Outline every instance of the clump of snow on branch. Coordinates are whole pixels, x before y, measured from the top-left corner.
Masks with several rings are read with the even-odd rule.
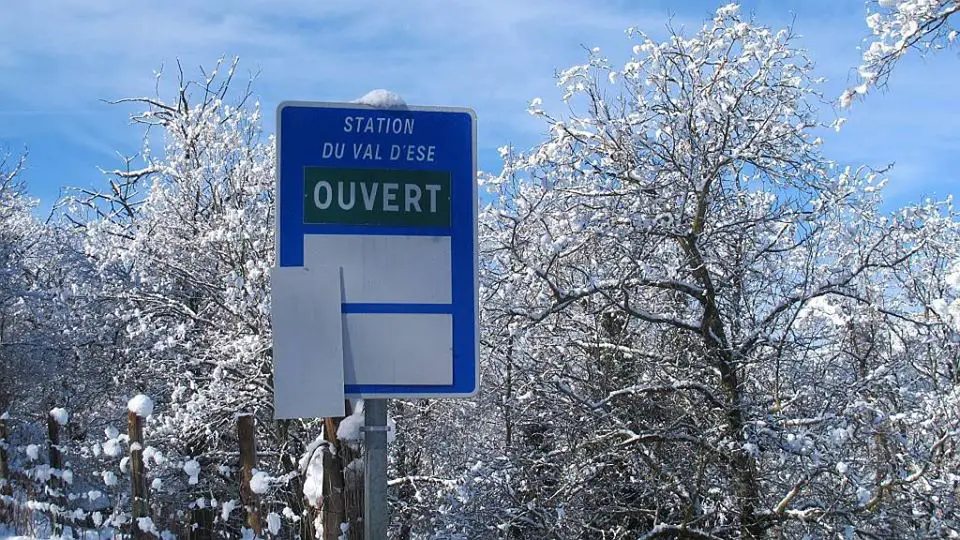
[[[102,449],[104,454],[109,457],[115,457],[119,456],[122,451],[120,443],[117,439],[109,439],[102,444]]]
[[[944,281],[947,285],[946,294],[931,301],[929,306],[932,310],[942,321],[950,326],[955,331],[960,333],[960,258],[952,263],[946,272]]]
[[[272,478],[269,474],[264,471],[254,471],[254,472],[250,481],[250,487],[253,492],[257,494],[262,494],[266,493],[270,490]]]
[[[201,469],[200,463],[193,459],[192,459],[185,462],[182,467],[183,471],[187,474],[189,478],[188,482],[192,485],[197,484],[199,480],[199,476]]]
[[[281,516],[274,512],[270,512],[267,516],[267,522],[269,533],[275,536],[278,535],[281,529],[282,519],[281,521]]]
[[[952,24],[960,10],[960,0],[871,0],[867,2],[868,10],[866,24],[872,35],[862,53],[862,60],[858,70],[860,84],[845,90],[840,97],[840,106],[849,106],[854,99],[867,93],[871,87],[885,84],[897,62],[911,49],[922,55],[948,48],[955,45],[958,32]]]
[[[323,463],[323,452],[329,451],[330,445],[326,442],[322,436],[318,436],[315,440],[308,445],[304,453],[299,460],[299,470],[304,474],[303,493],[311,505],[318,508],[322,500],[322,492],[324,476]]]
[[[111,471],[102,471],[102,477],[103,481],[106,486],[116,486],[118,483],[118,479],[115,473]]]
[[[153,521],[150,517],[138,517],[137,520],[137,525],[140,530],[144,532],[150,533],[156,536],[160,536]]]
[[[235,500],[229,500],[222,503],[221,508],[221,519],[226,522],[229,518],[234,509],[238,506],[238,502]]]

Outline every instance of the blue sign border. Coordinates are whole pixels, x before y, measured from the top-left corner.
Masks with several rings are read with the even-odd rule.
[[[398,108],[380,108],[356,103],[284,101],[277,106],[276,153],[276,254],[278,266],[303,266],[303,237],[308,234],[352,234],[451,236],[452,304],[341,304],[342,313],[450,313],[453,317],[453,385],[345,385],[345,395],[358,398],[449,397],[472,397],[479,391],[479,305],[478,290],[476,113],[470,108],[409,106]],[[328,224],[304,224],[304,167],[445,171],[451,174],[451,227],[398,227]],[[349,150],[354,143],[378,143],[383,147],[393,144],[432,145],[436,147],[435,160],[395,163],[356,159],[348,152],[341,158],[323,158],[321,150],[323,142],[345,143]],[[351,116],[415,119],[416,130],[409,134],[377,134],[346,133],[343,128],[345,119]]]

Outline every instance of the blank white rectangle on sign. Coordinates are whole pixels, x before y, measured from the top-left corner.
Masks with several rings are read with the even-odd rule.
[[[273,336],[274,391],[275,419],[344,416],[343,359],[341,297],[339,268],[334,267],[274,267],[271,274],[271,312]]]
[[[318,235],[306,234],[304,238],[304,266],[335,265],[342,267],[343,287],[343,302],[348,303],[414,303],[447,304],[452,301],[451,254],[451,238],[446,236],[356,235]]]
[[[393,314],[359,313],[343,315],[344,357],[344,374],[346,384],[427,385],[450,385],[453,381],[452,336],[452,316],[448,314]]]

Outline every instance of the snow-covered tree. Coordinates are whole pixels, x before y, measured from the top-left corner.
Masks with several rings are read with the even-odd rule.
[[[820,151],[822,97],[812,65],[787,29],[775,31],[754,23],[729,4],[691,36],[675,32],[659,42],[631,28],[632,56],[617,66],[598,50],[558,77],[570,114],[554,116],[535,99],[529,110],[547,124],[548,136],[530,151],[503,148],[504,172],[482,177],[486,193],[480,222],[482,393],[474,400],[393,400],[389,488],[393,539],[759,538],[764,537],[924,538],[957,536],[960,457],[960,229],[950,203],[925,202],[888,215],[880,212],[883,172],[833,162]],[[141,153],[105,175],[104,190],[79,190],[57,207],[61,219],[39,222],[19,180],[22,161],[10,158],[0,166],[0,407],[13,431],[1,445],[17,479],[1,494],[16,507],[36,512],[34,521],[89,529],[101,535],[250,536],[246,510],[258,510],[261,536],[338,538],[359,536],[358,505],[362,412],[338,419],[274,422],[272,413],[268,270],[273,263],[274,149],[249,86],[236,92],[234,61],[192,82],[181,75],[167,100],[161,76],[156,96],[120,100],[146,132]],[[953,2],[883,1],[873,22],[888,58],[863,71],[871,84],[882,82],[901,47],[949,42]],[[132,512],[132,453],[144,458],[149,515]],[[258,463],[241,478],[239,419],[255,428]],[[136,444],[124,431],[128,410],[147,418],[144,440]],[[57,448],[43,446],[47,424],[64,429]]]
[[[27,335],[31,318],[25,306],[27,296],[32,287],[30,256],[35,243],[38,226],[31,214],[33,205],[26,195],[24,184],[19,176],[26,157],[13,158],[3,154],[0,158],[0,411],[6,411],[13,400],[22,397],[16,392],[24,387],[22,376],[26,358],[25,352],[29,347]]]
[[[92,413],[102,401],[98,397],[104,389],[104,375],[110,371],[94,362],[81,362],[76,350],[92,345],[86,341],[92,335],[74,332],[77,283],[89,268],[73,248],[69,231],[59,228],[55,221],[44,223],[35,216],[36,201],[28,198],[20,176],[26,158],[0,164],[0,401],[3,427],[0,444],[0,473],[3,483],[4,504],[13,509],[15,519],[28,520],[32,511],[49,512],[50,524],[60,520],[59,513],[66,508],[66,494],[73,486],[74,474],[88,473],[87,463],[66,461],[75,439],[83,439]],[[72,419],[65,406],[83,412]]]
[[[62,258],[63,251],[57,242],[58,232],[54,225],[40,221],[35,214],[37,201],[27,196],[25,184],[20,176],[26,162],[25,155],[15,159],[0,157],[0,360],[0,409],[16,415],[31,414],[45,424],[46,412],[72,393],[70,372],[67,368],[71,358],[70,347],[62,332],[66,310],[62,304],[64,279],[73,269]]]
[[[149,476],[160,480],[153,501],[196,500],[194,520],[227,521],[231,513],[212,509],[211,499],[224,503],[239,498],[237,413],[256,414],[259,446],[275,449],[261,457],[257,494],[269,500],[276,491],[280,511],[289,503],[298,521],[304,509],[297,462],[309,438],[293,423],[273,423],[269,312],[269,271],[273,261],[274,145],[262,132],[260,110],[248,87],[238,94],[232,89],[236,63],[221,65],[197,82],[180,78],[172,102],[156,97],[126,99],[121,102],[143,108],[133,115],[133,121],[148,126],[139,168],[131,158],[123,168],[108,172],[108,190],[82,192],[75,197],[71,221],[83,232],[85,253],[98,272],[91,294],[113,306],[106,322],[118,332],[110,353],[119,392],[115,403],[123,407],[126,398],[141,392],[156,398],[157,408],[147,427],[149,443],[160,449],[163,456]]]
[[[730,4],[690,38],[676,33],[659,43],[631,29],[638,39],[629,62],[616,68],[595,49],[586,64],[563,71],[558,81],[573,112],[566,118],[551,116],[535,100],[530,109],[549,125],[549,139],[525,154],[506,149],[504,173],[487,181],[496,200],[483,215],[485,321],[491,357],[509,380],[502,421],[511,426],[510,464],[499,493],[507,505],[498,517],[509,537],[712,538],[854,534],[909,537],[957,531],[952,513],[933,510],[956,485],[942,450],[956,441],[956,393],[947,369],[927,370],[920,365],[943,353],[943,341],[927,335],[922,303],[905,285],[932,245],[947,251],[956,234],[944,207],[932,204],[885,216],[878,211],[883,179],[868,167],[847,167],[828,160],[820,153],[817,83],[810,61],[794,45],[791,30],[773,31],[746,19]],[[933,346],[918,363],[918,342]]]
[[[866,3],[868,13],[866,23],[873,35],[868,39],[869,45],[863,49],[862,64],[858,68],[860,84],[845,91],[840,98],[841,106],[847,106],[855,98],[868,92],[871,87],[885,85],[896,63],[909,51],[913,50],[922,55],[952,47],[956,43],[958,32],[954,27],[960,8],[960,0],[870,0]]]

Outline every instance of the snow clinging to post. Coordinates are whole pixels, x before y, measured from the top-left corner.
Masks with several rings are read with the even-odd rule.
[[[337,430],[337,438],[355,447],[363,440],[363,429],[365,422],[363,400],[360,400],[353,413],[342,420]],[[395,440],[396,434],[396,421],[388,417],[387,422],[387,442],[391,443]]]
[[[51,410],[49,414],[60,426],[64,426],[68,423],[69,415],[66,409],[58,407]]]
[[[128,401],[128,410],[141,417],[146,418],[152,414],[154,406],[152,399],[143,394],[138,394]]]

